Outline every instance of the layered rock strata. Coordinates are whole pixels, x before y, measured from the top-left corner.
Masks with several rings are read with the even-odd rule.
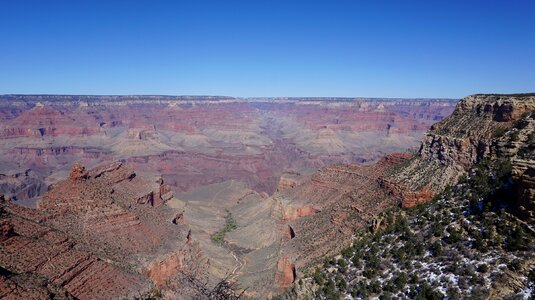
[[[54,185],[38,204],[38,209],[23,208],[7,201],[2,201],[2,230],[0,266],[16,274],[31,273],[65,289],[69,294],[79,299],[132,298],[150,294],[157,287],[167,298],[187,298],[188,285],[186,276],[202,279],[208,262],[199,249],[198,243],[191,239],[189,227],[184,223],[171,221],[180,211],[164,204],[173,196],[161,179],[152,181],[139,176],[130,168],[119,162],[87,171],[82,165],[74,165],[68,179]],[[188,289],[192,294],[196,290]]]
[[[140,172],[161,176],[175,191],[188,191],[200,186],[232,180],[241,180],[257,192],[273,193],[277,188],[281,174],[309,172],[329,164],[375,161],[382,155],[415,146],[421,136],[431,124],[446,117],[453,110],[454,100],[428,99],[301,98],[253,99],[222,97],[113,96],[5,95],[0,97],[0,174],[7,174],[32,169],[45,186],[65,178],[74,162],[80,161],[89,167],[118,160],[126,161]],[[17,199],[38,197],[46,191],[39,189],[28,190],[23,193],[13,194]]]
[[[356,229],[369,224],[380,226],[376,216],[389,207],[396,205],[411,207],[428,201],[437,193],[454,183],[476,163],[494,156],[507,157],[512,161],[513,183],[517,191],[515,208],[531,223],[534,215],[534,180],[535,134],[532,113],[535,106],[535,95],[474,95],[462,99],[451,116],[433,126],[423,139],[419,151],[414,155],[388,155],[378,163],[370,166],[354,165],[338,165],[324,168],[300,184],[283,184],[284,188],[272,197],[280,202],[275,215],[292,229],[291,238],[285,238],[280,255],[296,266],[298,278],[301,270],[319,263],[322,257],[335,253],[348,244]],[[296,207],[304,208],[314,206],[315,213],[301,215],[290,213],[297,217],[287,218],[288,212],[294,212]]]

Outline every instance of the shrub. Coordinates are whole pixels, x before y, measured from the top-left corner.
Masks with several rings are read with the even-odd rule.
[[[374,280],[373,281],[372,280],[368,286],[368,290],[372,293],[379,293],[381,290],[381,286],[379,282],[380,281]]]
[[[439,256],[442,254],[442,246],[440,242],[441,241],[436,241],[430,246],[430,250],[434,257]]]
[[[327,280],[323,286],[323,293],[326,295],[334,295],[335,293],[335,283],[331,280],[333,279],[327,279]]]
[[[507,129],[503,128],[497,128],[493,131],[492,136],[492,138],[499,138],[503,136],[504,136],[507,131]]]
[[[474,248],[483,253],[485,253],[489,250],[488,249],[486,242],[483,239],[480,234],[477,234],[473,242],[473,248]]]
[[[508,237],[507,242],[506,248],[508,251],[512,251],[525,250],[528,248],[528,243],[525,232],[524,231],[521,226],[515,226],[511,232],[510,236]]]
[[[379,270],[371,268],[367,268],[362,272],[363,276],[369,279],[371,279],[375,277],[377,275],[378,271]]]
[[[441,224],[443,223],[437,222],[433,224],[432,228],[433,236],[438,237],[442,237],[442,236],[444,232],[444,225]]]
[[[225,220],[226,218],[226,223],[224,227],[222,229],[215,233],[211,236],[211,240],[217,243],[222,243],[226,234],[227,233],[233,230],[237,229],[237,225],[235,221],[232,216],[231,212],[228,210],[226,210],[227,214]]]
[[[458,242],[463,241],[463,237],[461,231],[452,227],[449,227],[448,230],[449,235],[446,239],[446,241],[450,244],[454,244]]]
[[[448,299],[457,300],[455,299],[460,299],[460,295],[461,296],[457,288],[453,287],[451,287],[447,289],[447,293]]]
[[[478,264],[477,271],[480,273],[484,273],[488,272],[489,269],[487,264],[483,263],[479,265]]]
[[[520,260],[518,259],[516,259],[512,261],[506,266],[511,270],[514,271],[519,271],[521,268],[522,264]]]
[[[394,283],[397,289],[398,290],[402,289],[408,283],[409,279],[409,278],[405,273],[401,273],[394,279]]]
[[[529,281],[533,282],[531,283],[535,282],[535,268],[533,269],[531,269],[528,274],[528,277]]]
[[[342,256],[345,258],[350,258],[353,253],[353,252],[351,248],[352,247],[346,247],[348,248],[344,248],[341,252]]]
[[[481,287],[477,286],[477,287],[472,288],[470,295],[470,299],[479,300],[479,299],[484,300],[482,299],[487,299],[488,294],[489,294],[488,290],[485,289]]]
[[[337,261],[338,266],[338,270],[342,273],[345,274],[347,271],[347,265],[346,261],[342,258]]]
[[[323,285],[324,281],[325,281],[325,277],[323,273],[321,272],[319,268],[317,268],[314,273],[313,276],[313,280],[319,285]]]
[[[336,285],[340,291],[341,289],[342,291],[347,289],[347,283],[343,277],[339,274],[335,277]]]
[[[361,266],[361,264],[360,259],[358,255],[354,255],[352,259],[352,260],[353,265],[357,268],[360,268]]]
[[[436,300],[443,299],[444,297],[441,293],[432,289],[428,284],[424,282],[424,283],[420,284],[416,290],[416,296],[415,294],[413,298],[419,300]]]
[[[388,300],[392,299],[392,294],[390,292],[386,291],[384,293],[380,295],[379,299],[382,300]]]

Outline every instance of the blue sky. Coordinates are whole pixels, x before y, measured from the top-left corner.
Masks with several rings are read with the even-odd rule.
[[[1,0],[0,8],[0,93],[131,94],[264,96],[358,96],[381,97],[459,97],[475,93],[535,92],[535,1],[512,0],[496,1],[433,1],[313,1],[232,1],[57,1]]]

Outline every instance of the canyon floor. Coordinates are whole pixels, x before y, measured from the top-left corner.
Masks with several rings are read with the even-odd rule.
[[[290,286],[302,270],[322,257],[347,245],[355,228],[365,225],[384,209],[396,203],[384,186],[395,186],[385,175],[396,165],[407,164],[411,155],[388,154],[399,152],[417,152],[420,141],[431,125],[452,114],[456,101],[439,99],[382,99],[308,98],[244,99],[224,97],[0,95],[0,192],[5,195],[2,248],[6,257],[12,257],[20,247],[50,247],[55,257],[72,256],[74,261],[64,262],[64,271],[101,265],[122,280],[109,287],[115,296],[134,296],[136,292],[147,295],[156,290],[171,298],[199,293],[199,286],[213,286],[222,279],[232,282],[248,296],[262,298],[280,293]],[[40,263],[53,258],[45,257],[27,262],[18,257],[1,261],[0,266],[11,274],[2,283],[21,295],[28,291],[18,278],[30,272],[47,283],[45,294],[58,289],[67,297],[85,298],[104,297],[97,280],[88,284],[94,291],[78,284],[89,271],[57,277]],[[415,202],[424,191],[411,196]],[[51,241],[49,235],[62,236]]]

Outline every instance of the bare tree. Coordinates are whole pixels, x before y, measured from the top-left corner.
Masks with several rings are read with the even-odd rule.
[[[228,276],[220,280],[213,288],[209,288],[207,282],[201,281],[199,279],[192,276],[186,276],[186,280],[190,283],[190,287],[194,289],[196,293],[193,299],[196,300],[236,300],[243,299],[246,289],[240,291],[235,285],[235,283],[230,281]]]

